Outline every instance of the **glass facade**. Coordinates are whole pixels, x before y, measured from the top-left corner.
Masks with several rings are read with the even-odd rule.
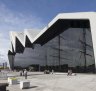
[[[38,69],[36,70],[41,70],[41,71],[45,69],[49,69],[50,70],[54,69],[56,71],[66,71],[70,68],[74,70],[72,71],[79,72],[89,71],[94,71],[94,68],[95,62],[93,49],[91,32],[89,28],[69,28],[62,33],[51,40],[44,45],[42,46],[38,44],[34,44],[34,48],[25,48],[25,50],[23,54],[16,54],[15,56],[14,65],[15,67],[19,66],[23,67],[27,67],[31,65],[34,66],[35,65],[39,66],[37,67]]]

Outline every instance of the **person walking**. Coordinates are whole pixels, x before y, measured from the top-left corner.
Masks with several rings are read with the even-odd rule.
[[[22,71],[22,76],[24,76],[24,68]]]
[[[24,73],[25,79],[27,79],[27,70],[25,68]]]
[[[22,76],[22,71],[20,71],[20,76]]]
[[[52,68],[52,73],[53,75],[54,71]]]

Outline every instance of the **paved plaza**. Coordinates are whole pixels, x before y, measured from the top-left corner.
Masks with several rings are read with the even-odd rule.
[[[19,82],[20,81],[25,81],[25,78],[24,77],[20,77],[19,74],[20,73],[11,73],[11,75],[15,75],[18,79],[18,84],[14,85],[10,85],[6,88],[10,91],[24,91],[22,90],[27,91],[96,91],[96,75],[94,74],[78,74],[75,76],[67,76],[67,73],[60,73],[48,74],[44,74],[40,72],[32,72],[31,74],[30,72],[27,80],[30,81],[30,88],[26,89],[20,89]],[[0,80],[0,82],[7,82],[7,80]]]

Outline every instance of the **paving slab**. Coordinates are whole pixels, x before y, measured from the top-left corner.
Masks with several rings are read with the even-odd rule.
[[[64,73],[60,74],[62,73],[48,74],[44,74],[42,73],[38,75],[39,74],[33,73],[29,76],[28,75],[28,79],[26,80],[30,81],[30,88],[26,89],[20,89],[20,85],[19,83],[16,85],[10,85],[6,88],[10,91],[24,91],[22,90],[27,91],[96,91],[96,75],[94,74],[77,74],[76,76],[72,75],[74,76],[67,76],[67,73]],[[23,77],[18,76],[17,79],[18,77],[18,81],[22,81],[23,80],[24,82],[25,78]],[[0,82],[7,82],[7,80],[0,80]]]

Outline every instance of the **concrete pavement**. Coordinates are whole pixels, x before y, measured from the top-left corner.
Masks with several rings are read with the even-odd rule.
[[[30,77],[29,75],[27,80],[30,81],[31,84],[29,89],[24,89],[24,91],[96,91],[96,75],[94,74],[78,74],[75,76],[67,76],[67,74],[66,73],[60,74],[61,73],[53,74],[45,74],[41,73],[41,74],[32,73]],[[22,91],[19,86],[19,84],[15,85],[10,85],[7,89],[10,91]],[[17,77],[19,81],[21,80],[25,80],[24,77]],[[3,80],[1,81],[0,79],[0,82],[6,81],[5,82],[7,81]]]

